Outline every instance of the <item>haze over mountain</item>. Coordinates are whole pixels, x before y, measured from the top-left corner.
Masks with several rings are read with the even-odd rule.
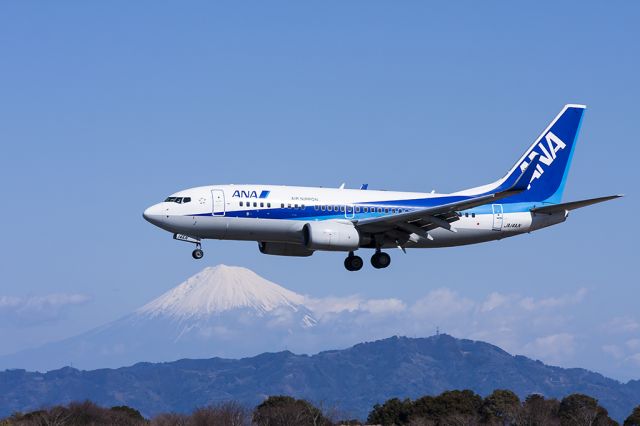
[[[126,404],[139,409],[146,415],[169,411],[187,412],[196,407],[232,399],[252,407],[268,395],[285,394],[308,399],[330,409],[336,409],[346,417],[364,418],[373,405],[391,397],[414,398],[428,394],[434,395],[450,389],[471,389],[485,396],[498,388],[512,389],[521,397],[534,393],[557,398],[578,392],[596,397],[615,419],[623,419],[640,401],[640,380],[624,384],[583,369],[566,369],[549,366],[522,356],[513,356],[495,346],[481,342],[439,335],[417,339],[394,337],[370,343],[359,344],[344,350],[325,351],[313,356],[297,355],[290,352],[268,353],[238,360],[221,359],[185,360],[159,364],[143,363],[124,368],[88,371],[66,368],[42,374],[16,370],[0,372],[0,418],[16,410],[25,411],[46,405],[89,399],[106,406]]]
[[[123,318],[77,336],[11,355],[0,357],[0,366],[45,370],[71,365],[81,368],[117,367],[143,361],[166,361],[189,357],[209,357],[213,356],[238,357],[253,355],[266,351],[282,350],[305,340],[306,331],[315,327],[317,322],[311,310],[303,304],[305,297],[264,279],[246,268],[219,265],[207,268]]]

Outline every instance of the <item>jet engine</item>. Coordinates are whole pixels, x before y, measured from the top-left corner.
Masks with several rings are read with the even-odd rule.
[[[299,244],[295,244],[275,242],[259,242],[258,244],[260,252],[264,254],[273,255],[286,256],[307,257],[313,255],[313,250],[310,250],[304,246]]]
[[[306,247],[311,250],[340,251],[352,251],[358,249],[360,241],[359,233],[353,225],[349,223],[341,223],[330,221],[320,221],[316,222],[310,222],[304,225],[303,229],[304,243]]]

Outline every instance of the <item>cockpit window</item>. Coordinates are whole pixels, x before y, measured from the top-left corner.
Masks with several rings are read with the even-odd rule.
[[[183,203],[187,203],[191,201],[191,197],[169,197],[165,199],[165,202],[174,202],[179,204]]]

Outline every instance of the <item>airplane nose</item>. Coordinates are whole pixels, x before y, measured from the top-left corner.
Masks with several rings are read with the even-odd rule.
[[[143,213],[143,218],[149,222],[155,225],[157,225],[161,218],[162,212],[158,204],[157,204],[147,208]]]
[[[143,218],[149,222],[152,214],[152,207],[150,207],[146,209],[145,210],[143,213]]]

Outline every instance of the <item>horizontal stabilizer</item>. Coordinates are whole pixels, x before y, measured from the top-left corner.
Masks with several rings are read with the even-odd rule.
[[[531,209],[531,212],[535,213],[544,214],[548,214],[565,211],[568,211],[584,207],[598,203],[622,197],[624,195],[612,195],[608,196],[590,199],[565,203],[550,205],[542,207]]]

